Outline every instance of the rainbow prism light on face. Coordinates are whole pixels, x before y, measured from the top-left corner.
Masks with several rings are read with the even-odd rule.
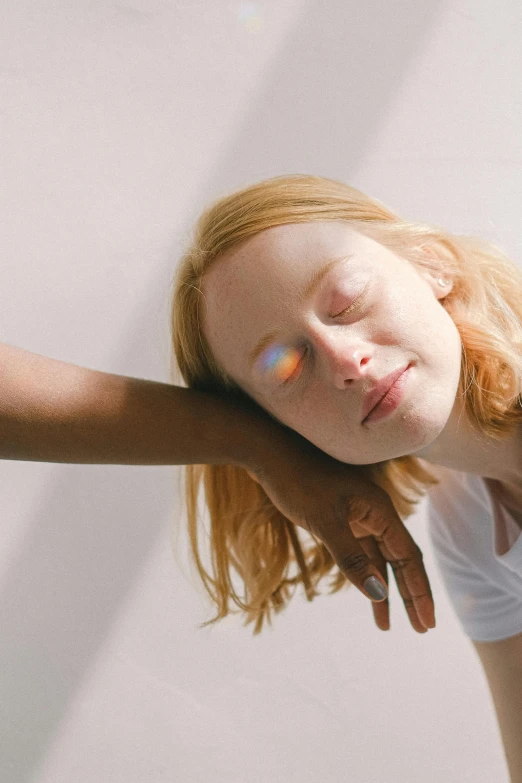
[[[292,375],[296,368],[300,360],[300,356],[299,352],[292,348],[286,348],[279,344],[275,344],[265,351],[261,358],[260,365],[265,371],[269,369],[278,381],[284,381]]]
[[[306,173],[270,178],[221,197],[202,211],[178,266],[172,301],[171,333],[176,359],[172,381],[234,398],[248,395],[286,428],[285,438],[291,429],[317,448],[351,466],[387,493],[403,521],[413,514],[420,499],[433,490],[432,507],[439,479],[427,466],[448,463],[460,474],[505,476],[512,470],[517,482],[522,469],[514,465],[522,426],[522,272],[503,251],[478,237],[450,233],[442,228],[401,218],[379,201],[342,182]],[[240,607],[255,635],[288,605],[297,588],[302,585],[310,602],[327,580],[330,594],[350,584],[334,560],[327,547],[310,532],[311,541],[282,514],[248,470],[229,464],[185,465],[185,492],[191,556],[218,614],[201,627],[215,623]],[[374,383],[415,358],[415,364],[402,410],[370,427],[361,426],[362,395]],[[203,488],[210,518],[211,574],[203,565],[200,538],[201,516],[197,498]],[[274,322],[280,327],[255,364],[266,373],[266,381],[251,371],[249,349]],[[316,297],[304,301],[295,297],[329,261],[336,263]],[[350,309],[361,295],[360,307],[335,320],[329,310]],[[231,577],[239,575],[245,590],[239,595]],[[288,384],[284,393],[276,392],[274,380]],[[290,383],[303,367],[299,383]]]

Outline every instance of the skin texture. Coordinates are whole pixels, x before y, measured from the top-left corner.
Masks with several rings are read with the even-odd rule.
[[[216,261],[203,278],[203,331],[218,362],[252,399],[278,420],[336,459],[352,465],[369,464],[411,454],[433,463],[493,480],[501,498],[522,529],[522,426],[500,441],[486,438],[471,427],[459,388],[462,346],[458,330],[441,302],[452,289],[452,280],[441,286],[438,276],[414,267],[410,262],[342,222],[324,221],[277,226],[259,233]],[[363,398],[379,379],[412,362],[402,403],[385,419],[362,423]],[[299,299],[311,274],[336,257],[347,259],[329,271],[310,299]],[[271,329],[277,332],[253,367],[249,366],[248,355],[261,338]],[[270,368],[273,348],[279,350],[283,359]]]
[[[522,528],[522,429],[500,441],[489,440],[472,430],[459,389],[462,347],[459,332],[443,305],[443,299],[452,289],[452,279],[442,286],[438,277],[415,267],[405,259],[341,222],[326,221],[277,226],[255,235],[221,257],[210,267],[202,282],[202,329],[218,363],[259,406],[336,460],[357,466],[412,454],[426,461],[497,480],[504,500]],[[351,502],[346,525],[346,498],[341,502],[337,525],[317,534],[333,552],[354,551],[353,563],[362,558],[351,537],[355,535],[366,554],[386,581],[387,562],[391,564],[412,625],[419,632],[434,625],[433,602],[420,551],[413,541],[399,540],[407,532],[388,499],[386,510],[376,510],[374,486],[357,487],[354,475],[349,483],[344,475],[339,486],[353,486],[353,500],[367,505],[357,515]],[[362,423],[363,398],[378,380],[412,363],[401,404],[383,420]],[[309,300],[298,297],[312,275],[334,258],[347,260],[330,270]],[[389,628],[389,608],[388,599],[371,605],[379,628]],[[247,356],[262,337],[272,329],[277,331],[252,368]],[[275,504],[286,492],[273,492],[270,483],[262,485]],[[271,367],[270,349],[278,347],[284,359]],[[349,579],[360,586],[356,573],[342,568]],[[310,497],[320,496],[325,484],[322,479]],[[342,535],[350,535],[349,545],[343,542]],[[312,471],[310,483],[318,476]]]
[[[444,429],[459,414],[457,396],[461,357],[461,340],[454,323],[439,301],[451,290],[451,282],[443,288],[436,279],[373,240],[351,229],[346,223],[327,221],[278,226],[261,232],[218,260],[205,275],[202,288],[204,296],[203,330],[217,360],[250,397],[281,422],[336,459],[355,465],[367,464],[426,450],[422,455],[429,459],[426,447],[440,448],[445,439]],[[363,398],[379,379],[412,362],[404,399],[396,410],[381,421],[362,423]],[[330,270],[310,299],[300,302],[299,295],[312,273],[334,258],[350,257]],[[285,351],[291,376],[283,379],[267,367],[267,351],[275,346]],[[248,354],[265,333],[273,329],[278,332],[252,369],[248,362]]]

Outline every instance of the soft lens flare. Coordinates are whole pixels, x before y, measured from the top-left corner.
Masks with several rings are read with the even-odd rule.
[[[264,24],[261,12],[256,4],[252,3],[240,3],[238,10],[238,16],[240,21],[249,32],[256,33],[262,31]]]

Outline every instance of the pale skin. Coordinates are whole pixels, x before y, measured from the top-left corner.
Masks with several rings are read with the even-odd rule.
[[[520,510],[520,434],[496,443],[472,433],[456,393],[460,351],[456,329],[440,305],[451,286],[442,287],[430,274],[423,277],[387,251],[333,223],[280,227],[258,235],[215,264],[204,279],[206,337],[227,370],[259,405],[237,406],[225,399],[191,389],[104,373],[62,362],[0,343],[0,459],[107,464],[233,464],[250,472],[285,518],[313,532],[326,545],[342,573],[362,591],[364,578],[377,569],[384,580],[390,563],[413,629],[421,633],[434,626],[433,601],[421,553],[384,491],[359,474],[355,465],[411,452],[428,460],[499,481],[514,517]],[[522,634],[495,642],[473,642],[483,664],[495,703],[512,781],[522,781],[520,733],[522,694]],[[407,359],[415,367],[403,403],[389,417],[366,427],[360,422],[362,397],[371,383]],[[307,382],[281,392],[276,378],[252,373],[244,358],[266,330],[278,327],[277,339],[297,352],[296,378]],[[299,302],[294,295],[311,271],[317,271],[328,257],[357,250],[359,271],[347,263],[332,270],[310,300]],[[390,628],[388,598],[370,603],[378,628]],[[262,411],[263,407],[289,426],[281,427]]]
[[[411,453],[430,462],[495,480],[502,501],[522,529],[522,428],[500,442],[480,436],[470,427],[458,389],[461,349],[458,331],[440,303],[453,284],[441,286],[436,276],[419,271],[372,240],[350,231],[345,224],[311,223],[280,226],[253,237],[210,269],[202,285],[205,298],[205,334],[218,360],[239,385],[267,411],[340,461],[363,464]],[[512,782],[522,781],[522,756],[520,748],[522,634],[492,643],[472,642],[483,664],[495,706]],[[374,381],[412,359],[415,365],[403,403],[387,417],[368,426],[361,423],[362,397]],[[246,360],[249,351],[269,329],[277,329],[277,344],[298,352],[300,363],[293,369],[290,386],[267,370],[265,362],[251,369]],[[329,273],[313,297],[303,303],[295,294],[304,288],[310,272],[330,258],[351,254],[355,257]],[[377,623],[386,628],[387,606],[372,604]],[[359,300],[361,304],[341,318],[338,314]],[[372,538],[372,546],[373,561],[379,562],[379,553]],[[404,582],[400,582],[402,595],[406,594]]]
[[[242,389],[271,415],[338,460],[355,465],[368,464],[408,454],[464,472],[469,472],[496,480],[505,502],[522,528],[522,428],[500,442],[477,435],[468,423],[459,389],[461,343],[457,328],[441,303],[454,283],[450,278],[441,286],[438,276],[414,266],[382,245],[350,228],[346,222],[326,221],[283,225],[263,231],[228,252],[210,267],[203,280],[203,330],[215,357]],[[404,400],[388,417],[375,422],[362,423],[361,409],[364,396],[375,383],[396,368],[412,362]],[[276,332],[263,351],[276,344],[300,359],[291,376],[283,381],[268,370],[262,354],[250,367],[248,356],[256,344],[270,329]],[[343,259],[322,280],[312,296],[304,300],[299,297],[313,273],[333,259]]]

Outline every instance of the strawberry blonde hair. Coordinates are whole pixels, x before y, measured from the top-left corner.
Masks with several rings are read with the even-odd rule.
[[[465,406],[472,425],[485,435],[498,440],[510,434],[522,416],[522,271],[497,247],[479,238],[452,234],[438,227],[401,219],[380,202],[343,183],[319,176],[293,175],[267,179],[216,200],[198,217],[190,245],[180,260],[173,283],[171,334],[177,367],[173,366],[173,381],[226,397],[247,398],[245,394],[216,361],[200,328],[201,286],[203,275],[222,254],[265,229],[284,224],[327,220],[348,222],[353,229],[369,237],[411,262],[415,266],[453,279],[453,288],[441,303],[456,324],[462,343],[461,374],[458,393],[465,396]],[[318,595],[317,584],[333,570],[329,593],[350,585],[325,546],[311,533],[297,527],[279,512],[259,485],[242,468],[226,465],[189,465],[184,467],[190,553],[210,598],[217,607],[217,615],[199,627],[214,623],[228,615],[231,599],[245,615],[245,625],[254,621],[254,636],[262,630],[264,618],[271,624],[271,611],[281,612],[301,582],[308,601]],[[400,517],[406,520],[429,486],[439,482],[415,457],[406,456],[359,468],[375,483],[387,491]],[[198,493],[202,484],[211,524],[209,539],[212,575],[203,567],[198,546]],[[245,595],[239,596],[232,582],[232,568],[242,581]]]

